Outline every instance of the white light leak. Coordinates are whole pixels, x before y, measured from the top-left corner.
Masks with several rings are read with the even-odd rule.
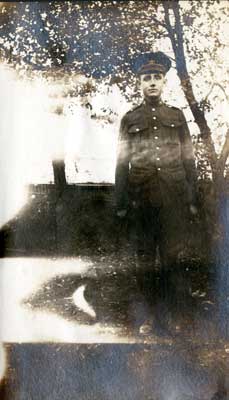
[[[29,183],[48,183],[53,181],[53,176],[51,164],[52,158],[63,155],[63,137],[64,127],[58,116],[48,112],[49,106],[48,85],[40,79],[35,80],[23,79],[18,77],[15,72],[4,64],[0,64],[0,80],[2,96],[0,98],[1,115],[0,122],[0,141],[1,155],[0,159],[1,181],[2,188],[1,193],[1,201],[2,205],[0,213],[0,226],[4,224],[16,214],[26,201],[25,185]]]
[[[6,352],[4,348],[3,344],[0,344],[0,382],[1,382],[5,375],[6,369],[6,365],[7,361]]]
[[[85,299],[84,294],[86,286],[87,285],[83,285],[77,289],[74,293],[72,297],[74,302],[77,307],[89,315],[94,318],[96,318],[96,314],[92,307],[89,304]]]
[[[21,168],[23,167],[19,158],[18,146],[19,142],[16,133],[16,119],[15,121],[13,112],[17,99],[16,81],[14,73],[7,68],[2,64],[0,64],[0,84],[1,88],[0,105],[1,114],[0,123],[0,179],[1,183],[0,202],[1,205],[0,210],[0,226],[9,220],[22,207],[26,200],[26,193],[24,187],[23,173],[21,173]]]
[[[69,183],[80,182],[114,182],[114,177],[116,158],[116,150],[119,125],[122,114],[131,108],[123,98],[119,89],[116,84],[108,90],[105,86],[101,86],[94,96],[88,100],[92,107],[92,112],[88,109],[82,107],[76,102],[72,107],[72,115],[68,113],[68,127],[65,145],[65,154],[67,179]],[[111,116],[107,117],[108,110],[112,110]],[[91,118],[92,114],[96,115],[97,119]],[[69,111],[65,106],[66,113]],[[106,122],[109,118],[110,122]],[[104,116],[102,110],[104,110]]]
[[[65,159],[67,179],[69,183],[80,182],[114,182],[114,175],[116,151],[116,126],[110,124],[103,126],[97,121],[91,118],[89,111],[79,106],[75,106],[73,115],[68,115],[69,128],[66,135],[65,150],[66,148],[66,155]]]
[[[97,323],[92,326],[78,324],[77,321],[70,321],[59,316],[54,312],[50,312],[40,309],[29,309],[28,305],[23,305],[23,301],[37,291],[46,282],[58,275],[79,274],[86,274],[91,265],[89,262],[79,258],[66,259],[24,258],[5,258],[0,261],[0,290],[1,294],[0,313],[0,341],[5,342],[45,342],[94,343],[102,342],[106,343],[115,342],[130,342],[129,338],[123,337],[117,329]],[[76,303],[83,309],[92,314],[92,311],[87,303],[83,296],[84,287],[81,287],[79,291],[75,293]]]
[[[46,338],[53,334],[56,335],[53,327],[61,325],[63,335],[67,335],[67,322],[65,326],[61,318],[54,316],[44,312],[34,312],[21,304],[22,301],[40,288],[43,283],[59,274],[82,273],[86,271],[90,264],[80,259],[58,259],[30,258],[26,259],[22,258],[10,259],[5,258],[0,261],[0,290],[1,294],[0,315],[1,324],[0,327],[0,340],[4,342],[11,341],[21,341],[26,340],[31,341]]]
[[[1,155],[0,159],[2,191],[1,195],[0,227],[14,216],[26,201],[25,185],[29,183],[53,183],[52,159],[65,159],[67,179],[69,183],[82,182],[114,182],[114,175],[116,152],[116,144],[119,120],[122,115],[116,116],[120,111],[120,107],[125,111],[126,102],[122,99],[119,89],[115,86],[104,94],[99,91],[94,94],[92,99],[88,96],[93,105],[93,113],[98,114],[102,108],[113,108],[116,114],[112,114],[110,123],[107,123],[106,118],[93,119],[90,110],[81,105],[81,98],[70,99],[66,94],[72,86],[85,84],[81,76],[76,76],[76,82],[56,81],[36,75],[31,78],[20,76],[5,64],[0,64],[0,82],[2,95],[0,99],[1,114],[0,123],[0,141]],[[70,104],[74,104],[71,111]]]

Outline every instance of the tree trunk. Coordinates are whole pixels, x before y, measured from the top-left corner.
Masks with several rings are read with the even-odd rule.
[[[175,59],[177,68],[177,72],[180,79],[182,88],[193,115],[195,121],[199,128],[200,136],[203,140],[205,144],[208,157],[211,166],[212,172],[213,181],[215,182],[217,179],[217,157],[214,145],[212,138],[211,131],[207,123],[204,112],[201,108],[195,97],[190,77],[188,73],[185,56],[184,50],[183,29],[181,22],[179,7],[179,2],[175,1],[165,1],[163,3],[165,18],[165,22],[172,45],[175,56]],[[174,14],[175,20],[175,26],[173,27],[170,20],[169,9],[172,9]]]
[[[57,186],[58,188],[63,189],[64,187],[67,183],[65,172],[65,164],[64,160],[53,160],[52,162],[54,177],[54,182]]]
[[[212,138],[212,134],[206,120],[204,111],[200,106],[195,97],[190,77],[188,73],[185,56],[184,47],[184,42],[183,29],[181,21],[179,1],[163,1],[164,15],[165,23],[175,56],[177,71],[184,93],[193,115],[195,121],[199,128],[200,136],[205,143],[208,158],[212,171],[212,177],[215,193],[215,210],[217,230],[220,234],[214,249],[215,255],[215,260],[217,276],[216,289],[218,297],[219,318],[221,333],[225,339],[229,337],[229,303],[228,299],[229,291],[229,269],[228,265],[229,253],[229,236],[227,219],[227,193],[224,175],[225,166],[229,153],[229,130],[228,130],[220,157],[218,159]],[[171,23],[170,14],[170,9],[173,12],[175,20],[174,24]]]

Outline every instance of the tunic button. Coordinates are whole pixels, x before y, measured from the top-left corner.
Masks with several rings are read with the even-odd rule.
[[[155,129],[153,130],[157,130],[157,127],[156,126],[152,127]]]
[[[172,124],[171,123],[171,127],[174,127],[176,125]]]
[[[157,146],[156,149],[159,150],[161,148]]]
[[[156,158],[158,162],[160,159],[159,157]]]
[[[158,138],[158,136],[153,137],[157,140]]]
[[[155,108],[152,108],[152,111],[155,111]]]
[[[139,130],[139,128],[136,128],[137,133]]]
[[[158,169],[159,172],[161,169],[160,167],[156,169]]]
[[[156,120],[156,116],[153,116],[153,119]]]

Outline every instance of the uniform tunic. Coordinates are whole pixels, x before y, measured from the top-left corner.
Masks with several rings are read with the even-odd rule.
[[[148,103],[145,99],[142,104],[124,115],[121,121],[115,178],[117,209],[134,209],[134,218],[138,227],[137,232],[138,240],[145,251],[150,251],[155,254],[155,249],[158,244],[162,257],[166,257],[170,254],[176,255],[183,247],[184,234],[187,230],[187,211],[189,203],[195,204],[196,198],[196,171],[192,144],[189,130],[183,113],[180,109],[169,106],[160,101],[156,103]]]

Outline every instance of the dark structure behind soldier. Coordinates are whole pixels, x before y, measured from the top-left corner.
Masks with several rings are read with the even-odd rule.
[[[166,80],[165,76],[171,66],[171,61],[163,52],[151,53],[148,61],[140,67],[138,72],[140,84],[144,99],[141,104],[125,114],[121,121],[118,149],[115,181],[117,208],[117,215],[120,219],[128,217],[132,221],[131,228],[132,243],[137,255],[137,280],[140,286],[148,285],[149,291],[154,283],[150,277],[154,271],[157,252],[160,254],[161,270],[164,275],[164,295],[168,290],[168,277],[175,269],[179,268],[179,260],[185,249],[191,214],[196,214],[196,190],[197,178],[192,144],[189,130],[183,113],[180,109],[166,105],[162,100],[161,96]]]

